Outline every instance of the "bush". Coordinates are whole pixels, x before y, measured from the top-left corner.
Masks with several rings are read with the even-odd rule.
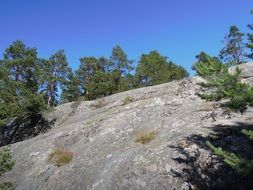
[[[218,148],[213,145],[208,141],[206,143],[207,145],[214,153],[215,154],[220,157],[223,158],[223,161],[232,168],[238,173],[242,175],[248,175],[253,174],[253,160],[248,160],[240,157],[233,153],[230,153],[223,150],[221,149],[223,148],[219,147]],[[253,133],[253,131],[250,132]]]
[[[240,131],[251,140],[253,141],[253,130],[247,130],[243,129],[245,130]]]
[[[241,71],[237,67],[235,73],[231,74],[228,70],[228,66],[219,61],[217,58],[211,57],[203,53],[200,60],[194,64],[193,68],[196,70],[197,74],[203,78],[206,81],[198,84],[205,88],[206,92],[204,93],[198,93],[197,95],[204,99],[211,101],[214,100],[216,101],[225,98],[229,100],[224,106],[230,108],[231,110],[243,112],[246,110],[248,105],[251,106],[253,105],[253,88],[246,84],[240,82]]]
[[[2,184],[0,184],[0,190],[14,190],[15,189],[11,183],[7,182],[6,182]]]
[[[0,176],[2,175],[6,172],[12,170],[12,169],[14,165],[14,161],[13,161],[10,153],[10,149],[7,147],[5,147],[1,150],[0,155]]]

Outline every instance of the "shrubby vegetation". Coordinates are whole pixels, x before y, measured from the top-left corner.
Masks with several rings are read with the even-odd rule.
[[[13,166],[14,166],[14,163],[10,154],[10,151],[8,147],[4,147],[0,152],[0,176],[4,174],[6,172],[12,170]]]
[[[227,64],[223,64],[220,60],[214,57],[210,57],[208,54],[202,53],[198,60],[194,65],[197,75],[198,75],[205,79],[205,82],[200,83],[201,86],[204,87],[207,93],[197,94],[202,98],[209,100],[221,100],[223,97],[229,101],[223,105],[234,110],[244,112],[247,106],[253,106],[253,87],[250,86],[244,83],[240,82],[240,76],[241,72],[237,67],[234,73],[229,73],[229,68]]]
[[[253,87],[244,83],[240,82],[240,75],[241,71],[237,68],[233,74],[229,73],[228,69],[228,65],[224,64],[215,57],[211,57],[206,54],[202,53],[201,56],[198,56],[199,60],[193,66],[196,71],[198,75],[205,79],[205,82],[199,84],[207,90],[207,93],[197,94],[201,97],[209,101],[215,100],[216,101],[223,99],[227,99],[227,102],[223,103],[223,107],[231,109],[237,111],[244,112],[247,108],[247,106],[253,106]],[[229,165],[239,173],[247,175],[252,174],[253,170],[253,160],[248,160],[241,158],[233,153],[230,153],[222,150],[222,148],[217,148],[209,142],[206,143],[212,151],[217,155],[223,158],[225,163]],[[249,139],[253,140],[253,130],[242,130],[242,133],[246,135]]]
[[[126,105],[135,101],[136,100],[132,97],[130,96],[126,96],[128,97],[125,97],[123,101],[123,105]]]
[[[4,147],[0,152],[0,175],[1,177],[4,173],[9,171],[12,170],[12,169],[14,165],[14,161],[13,161],[10,153],[10,149],[8,147]],[[12,184],[10,183],[4,183],[0,184],[0,189],[3,190],[13,190],[14,188]]]
[[[234,72],[229,71],[229,66],[234,65],[238,65],[244,62],[244,60],[248,58],[252,59],[253,41],[253,35],[249,33],[247,34],[248,40],[246,47],[250,50],[248,54],[244,52],[243,39],[244,34],[240,32],[236,26],[231,26],[229,34],[225,38],[225,42],[226,46],[221,50],[220,54],[220,58],[216,57],[212,57],[207,54],[203,52],[196,56],[197,62],[193,66],[193,68],[199,76],[200,76],[206,81],[199,84],[205,89],[205,93],[198,94],[200,97],[209,101],[216,101],[224,99],[227,100],[223,105],[224,108],[228,108],[234,111],[239,111],[242,113],[246,110],[248,106],[253,106],[253,87],[247,84],[240,81],[240,77],[241,71],[237,67]],[[206,143],[209,148],[217,155],[222,158],[223,158],[224,162],[232,168],[238,173],[244,175],[253,175],[253,160],[249,160],[242,158],[236,154],[225,151],[220,147],[216,147],[208,141]],[[248,139],[253,140],[253,130],[245,130],[245,129],[240,132],[245,135]],[[253,29],[252,25],[248,25],[251,30]],[[223,64],[222,60],[225,61]]]

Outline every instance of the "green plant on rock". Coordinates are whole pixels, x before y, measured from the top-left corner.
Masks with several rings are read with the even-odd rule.
[[[230,74],[228,65],[223,64],[219,59],[215,57],[211,57],[203,52],[197,56],[198,60],[194,65],[193,68],[199,76],[203,78],[205,81],[198,84],[204,88],[205,88],[205,93],[197,93],[198,96],[209,101],[216,101],[220,100],[224,98],[228,100],[225,106],[233,110],[242,112],[246,110],[247,106],[253,106],[253,88],[247,84],[240,82],[240,77],[241,73],[240,69],[236,68],[234,72]]]
[[[12,170],[12,169],[14,165],[14,161],[13,161],[10,153],[10,149],[7,147],[5,147],[1,150],[0,155],[0,176],[2,175],[6,172]]]
[[[8,147],[4,147],[0,152],[0,176],[1,176],[6,172],[12,170],[12,169],[14,165],[14,161],[13,161],[10,153],[10,149]],[[6,183],[1,183],[0,186],[0,190],[14,190],[14,188],[12,184],[8,182],[4,182]]]
[[[49,155],[49,161],[55,165],[59,167],[62,166],[63,166],[69,163],[73,158],[73,152],[65,150],[60,149],[56,149],[54,152]]]
[[[233,153],[230,153],[225,151],[220,147],[216,147],[208,141],[206,143],[207,145],[214,153],[215,154],[220,157],[223,158],[224,163],[225,163],[232,168],[238,173],[244,175],[248,175],[253,173],[253,160],[248,160],[240,157]]]
[[[106,104],[106,103],[104,98],[102,98],[98,99],[93,105],[92,103],[92,107],[96,108],[97,109],[102,108],[107,105]]]
[[[147,144],[156,138],[156,131],[142,131],[144,132],[140,132],[137,136],[135,142],[141,143],[143,144]]]
[[[240,76],[241,72],[237,67],[233,73],[230,73],[228,65],[222,63],[218,58],[210,56],[202,52],[201,54],[197,56],[198,61],[193,65],[193,69],[196,70],[197,75],[198,75],[204,79],[204,82],[198,84],[205,89],[205,92],[197,94],[200,97],[209,101],[217,101],[222,99],[226,99],[228,101],[222,105],[233,110],[243,112],[247,109],[247,106],[253,106],[253,87],[240,81]],[[208,141],[206,143],[209,148],[218,156],[222,158],[224,162],[232,168],[238,173],[246,176],[253,173],[253,160],[249,160],[242,158],[236,154],[225,151],[220,147],[216,147]],[[253,138],[253,130],[242,130],[242,133],[252,140]]]
[[[1,184],[0,185],[0,190],[14,190],[15,189],[13,185],[11,184],[13,183],[6,182]]]
[[[253,130],[247,130],[243,129],[241,132],[251,140],[253,141]]]
[[[130,104],[128,103],[134,102],[134,98],[130,96],[127,96],[123,101],[123,105]]]

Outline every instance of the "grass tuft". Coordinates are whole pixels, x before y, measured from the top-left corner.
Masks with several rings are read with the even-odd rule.
[[[127,96],[123,101],[123,105],[130,104],[128,103],[134,102],[134,98],[130,96]]]
[[[65,150],[58,149],[57,148],[54,152],[49,155],[49,159],[48,160],[55,165],[59,167],[67,164],[71,161],[72,161],[73,157],[73,152]]]
[[[99,99],[93,104],[91,106],[97,109],[100,108],[104,108],[102,107],[106,106],[106,102],[105,102],[104,98],[100,98],[102,99]]]
[[[138,143],[147,144],[153,140],[155,139],[156,135],[156,131],[144,131],[146,132],[142,132],[137,135],[135,142]]]

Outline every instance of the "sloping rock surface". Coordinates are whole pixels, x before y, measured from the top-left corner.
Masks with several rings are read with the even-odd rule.
[[[186,153],[192,157],[197,156],[195,161],[202,166],[208,168],[209,160],[217,158],[201,145],[189,140],[191,136],[195,141],[208,136],[215,126],[229,126],[247,122],[252,123],[253,113],[251,108],[243,115],[236,113],[226,113],[214,103],[201,100],[196,94],[201,88],[196,84],[202,80],[198,76],[155,86],[137,89],[113,95],[99,100],[69,103],[58,106],[48,117],[57,121],[50,131],[31,139],[11,145],[11,149],[15,165],[13,170],[5,174],[0,180],[2,182],[11,182],[19,190],[51,189],[60,190],[64,189],[69,190],[87,189],[94,190],[127,190],[144,189],[148,190],[183,189],[193,189],[195,184],[188,181],[184,177],[187,166],[191,161],[181,162],[186,159]],[[57,148],[74,152],[73,160],[64,166],[58,167],[49,162],[49,155]],[[156,132],[155,139],[146,144],[136,142],[137,135],[151,130]],[[208,175],[202,177],[193,172],[190,177],[202,178],[208,178]],[[123,100],[128,97],[134,98],[130,103]],[[219,165],[215,166],[218,172]],[[209,184],[213,183],[210,177]]]

